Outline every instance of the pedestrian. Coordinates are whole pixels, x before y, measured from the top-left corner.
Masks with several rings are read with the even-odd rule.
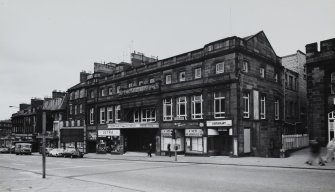
[[[171,157],[171,147],[170,143],[168,143],[167,148],[169,157]]]
[[[317,138],[311,142],[310,145],[310,157],[308,161],[307,160],[306,164],[312,165],[315,160],[317,160],[319,164],[319,165],[324,166],[325,166],[325,164],[322,158],[321,157],[321,143],[319,139],[320,138]]]
[[[334,156],[335,144],[335,138],[334,138],[330,140],[327,146],[327,153],[325,163],[330,162],[333,160],[334,160]]]
[[[151,152],[152,154],[152,144],[150,142],[149,146],[148,155],[150,157],[152,157]]]

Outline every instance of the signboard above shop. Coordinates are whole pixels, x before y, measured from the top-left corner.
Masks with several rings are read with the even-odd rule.
[[[217,127],[228,126],[232,126],[232,120],[217,120],[213,121],[207,121],[206,123],[208,127]]]
[[[120,130],[98,130],[98,137],[113,136],[120,136]]]
[[[203,136],[203,130],[201,129],[185,129],[185,136],[194,137],[199,137]]]
[[[159,124],[157,123],[115,123],[111,124],[108,124],[108,128],[111,129],[132,128],[159,128]]]

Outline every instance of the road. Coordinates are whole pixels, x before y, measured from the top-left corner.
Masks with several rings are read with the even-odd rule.
[[[0,154],[0,191],[79,191],[125,191],[129,192],[140,191],[150,191],[154,192],[163,191],[184,191],[200,192],[211,191],[215,192],[230,191],[238,192],[251,191],[267,192],[272,191],[283,191],[287,192],[292,191],[296,192],[321,191],[335,191],[335,174],[333,170],[316,170],[285,168],[258,167],[248,166],[216,165],[189,163],[157,162],[116,160],[94,159],[87,159],[89,158],[78,159],[46,157],[46,179],[42,179],[41,171],[42,167],[42,160],[41,156],[18,156],[11,154]]]

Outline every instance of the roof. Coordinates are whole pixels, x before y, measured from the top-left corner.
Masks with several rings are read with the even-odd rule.
[[[68,89],[69,90],[73,90],[78,89],[84,87],[85,87],[86,83],[84,82],[80,83],[79,83],[75,85]]]
[[[61,98],[57,98],[49,100],[45,100],[43,104],[43,110],[50,110],[52,111],[66,109],[64,108],[66,104],[64,106],[64,102],[67,96],[66,95]]]

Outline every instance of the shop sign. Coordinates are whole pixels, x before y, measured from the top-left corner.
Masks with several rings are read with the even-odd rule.
[[[206,122],[208,127],[217,127],[228,126],[232,126],[232,120],[219,120],[215,121],[208,121]]]
[[[159,84],[157,83],[153,84],[147,85],[131,88],[122,90],[120,90],[120,95],[128,95],[136,93],[146,92],[154,90],[158,90],[159,88]]]
[[[185,136],[194,137],[201,137],[203,134],[203,130],[201,129],[185,129]]]
[[[162,129],[161,132],[161,136],[165,136],[170,137],[172,136],[172,129]]]
[[[226,128],[218,128],[219,133],[220,132],[227,131],[229,130]]]
[[[129,128],[159,128],[159,124],[157,123],[116,123],[112,124],[108,124],[108,128],[111,129]]]
[[[120,130],[98,130],[98,137],[111,136],[120,136]]]

